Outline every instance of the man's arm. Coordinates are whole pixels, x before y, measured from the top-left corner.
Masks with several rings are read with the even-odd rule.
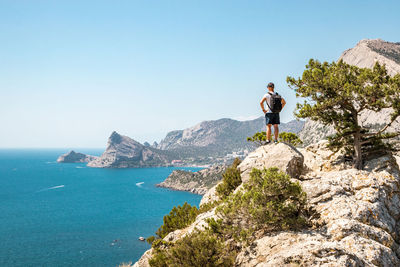
[[[260,103],[261,108],[264,114],[266,113],[266,111],[264,107],[264,101],[266,101],[266,97],[263,97]]]
[[[282,97],[281,101],[282,105],[282,110],[286,104],[286,102]]]

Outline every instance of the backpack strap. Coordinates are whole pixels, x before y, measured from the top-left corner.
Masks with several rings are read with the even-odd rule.
[[[268,99],[265,100],[267,101],[265,101],[270,111],[271,113],[272,111],[272,110],[269,104],[268,103]],[[267,92],[270,94],[271,97],[273,95],[269,92]]]

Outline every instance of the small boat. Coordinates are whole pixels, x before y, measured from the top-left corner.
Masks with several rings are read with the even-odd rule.
[[[141,241],[145,241],[145,239],[146,238],[142,237],[137,238]]]

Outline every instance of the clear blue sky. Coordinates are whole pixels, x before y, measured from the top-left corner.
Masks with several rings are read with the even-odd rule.
[[[109,135],[114,130],[141,141],[159,141],[168,131],[192,126],[203,120],[212,120],[226,117],[243,119],[262,116],[259,103],[268,81],[275,81],[276,89],[289,103],[281,116],[283,121],[291,121],[296,100],[293,92],[286,85],[286,75],[299,76],[310,58],[335,62],[343,51],[354,46],[362,38],[379,38],[394,42],[400,41],[399,1],[193,1],[189,0],[173,1],[58,1],[0,0],[0,147],[105,147]]]

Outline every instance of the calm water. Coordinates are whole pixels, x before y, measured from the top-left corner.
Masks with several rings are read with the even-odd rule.
[[[139,236],[151,236],[161,224],[163,215],[167,214],[173,206],[186,202],[197,206],[202,196],[182,192],[172,191],[154,186],[164,180],[175,168],[111,169],[86,168],[85,164],[59,164],[55,162],[59,155],[67,150],[0,150],[0,266],[115,266],[123,262],[136,261],[149,246],[146,242],[137,241]],[[86,151],[83,152],[99,155],[101,151]],[[184,168],[194,171],[199,169],[193,168]]]

